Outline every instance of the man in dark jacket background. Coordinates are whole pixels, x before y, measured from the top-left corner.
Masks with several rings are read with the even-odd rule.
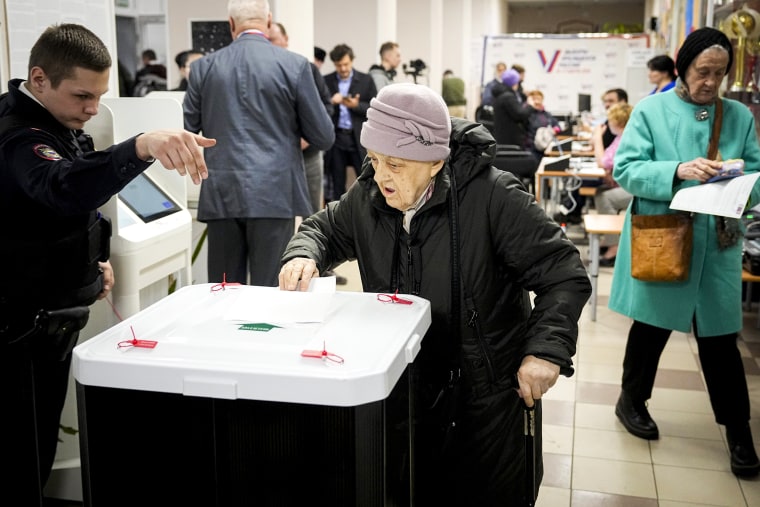
[[[523,426],[523,405],[535,406],[540,429],[540,399],[561,375],[572,376],[578,319],[592,289],[577,249],[511,174],[491,167],[496,144],[484,126],[450,117],[443,99],[426,86],[406,83],[385,86],[371,103],[360,139],[368,151],[368,160],[359,179],[342,199],[304,221],[286,249],[280,274],[280,289],[306,288],[311,278],[347,260],[357,260],[365,292],[410,293],[431,301],[432,321],[411,372],[414,412],[414,499],[417,505],[522,505],[527,496]],[[539,484],[542,474],[540,440],[537,436],[536,479]],[[533,306],[528,299],[528,291],[535,294]]]
[[[360,142],[360,133],[370,101],[377,93],[373,79],[368,75],[353,68],[354,54],[352,48],[344,44],[339,44],[329,53],[336,71],[325,76],[325,82],[332,95],[332,103],[335,107],[332,117],[336,134],[333,146],[327,151],[325,160],[326,182],[325,198],[327,202],[339,199],[346,189],[346,167],[351,166],[358,177],[366,152]]]
[[[526,148],[526,136],[530,117],[535,111],[530,100],[522,104],[518,94],[517,89],[520,77],[516,70],[511,69],[502,73],[502,83],[506,86],[495,98],[493,106],[494,118],[494,137],[497,143],[503,145],[515,145],[522,149]]]

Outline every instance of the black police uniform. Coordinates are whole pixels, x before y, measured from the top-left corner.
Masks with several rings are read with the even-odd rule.
[[[111,225],[96,210],[151,164],[136,157],[135,137],[102,151],[94,151],[90,138],[81,131],[72,131],[61,124],[39,103],[20,90],[22,79],[9,81],[9,93],[0,96],[0,216],[4,218],[0,243],[0,380],[4,394],[0,422],[0,455],[10,465],[0,479],[0,496],[11,505],[42,505],[42,493],[54,460],[59,432],[59,422],[67,391],[72,349],[89,315],[88,307],[102,290],[103,280],[97,262],[107,260]]]

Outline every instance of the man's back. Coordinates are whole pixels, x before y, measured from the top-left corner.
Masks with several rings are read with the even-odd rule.
[[[191,72],[184,104],[186,129],[218,136],[218,145],[206,156],[209,167],[214,174],[213,182],[202,186],[199,207],[199,219],[232,218],[287,218],[311,214],[300,145],[301,136],[319,149],[329,149],[334,139],[333,125],[319,97],[308,61],[303,57],[272,45],[264,36],[253,33],[245,33],[230,45],[198,61]]]

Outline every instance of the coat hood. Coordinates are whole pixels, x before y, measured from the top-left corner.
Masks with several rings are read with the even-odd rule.
[[[481,124],[458,118],[452,118],[452,129],[450,142],[451,152],[448,163],[450,169],[454,174],[458,183],[458,188],[462,188],[473,178],[478,174],[488,169],[493,163],[496,151],[496,141],[488,130]]]

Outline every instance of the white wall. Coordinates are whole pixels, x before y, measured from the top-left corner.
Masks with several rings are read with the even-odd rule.
[[[313,58],[314,22],[313,14],[314,10],[314,0],[270,0],[273,17],[273,22],[279,22],[284,26],[288,34],[288,49],[305,57],[311,62]]]
[[[166,0],[168,47],[167,52],[170,56],[170,62],[167,66],[167,80],[170,88],[177,86],[180,80],[179,70],[174,62],[174,56],[180,52],[192,48],[191,21],[228,21],[227,3],[219,0],[210,1],[184,0]]]
[[[8,59],[9,55],[4,43],[0,47],[0,92],[5,91],[7,86],[6,84],[10,76]],[[7,26],[5,13],[5,9],[0,9],[0,40],[7,41]]]
[[[5,8],[6,24],[0,32],[0,40],[8,40],[8,49],[4,58],[8,59],[7,79],[2,80],[2,91],[6,91],[8,78],[23,78],[27,76],[29,53],[32,46],[42,32],[50,25],[62,23],[78,23],[86,26],[102,39],[114,58],[116,54],[116,44],[113,2],[98,0],[81,0],[75,3],[56,0],[4,0]],[[118,81],[115,72],[111,72],[108,96],[118,95]],[[0,69],[5,77],[5,69]],[[0,51],[5,52],[5,48],[0,48]]]
[[[377,41],[379,37],[377,15],[379,2],[384,0],[315,0],[314,19],[314,26],[315,30],[314,41],[315,45],[322,47],[328,54],[321,73],[326,74],[334,71],[334,67],[330,61],[329,56],[330,51],[338,44],[344,43],[352,48],[355,56],[353,68],[366,73],[371,65],[379,62],[379,58]],[[407,61],[410,54],[404,44],[399,41],[403,58]],[[407,2],[412,5],[418,2]],[[406,16],[409,11],[403,11]]]

